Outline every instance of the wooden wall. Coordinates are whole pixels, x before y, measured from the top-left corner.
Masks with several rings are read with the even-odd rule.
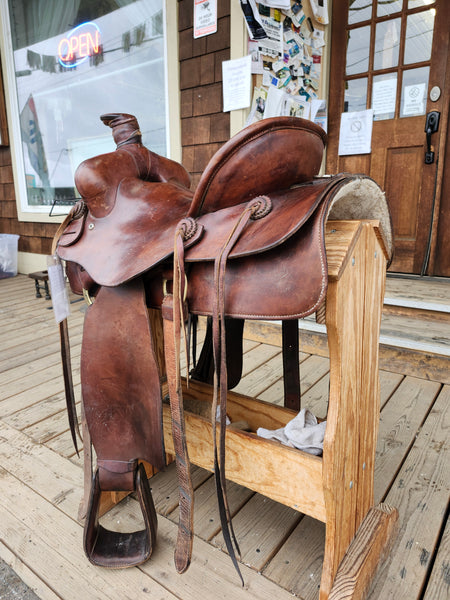
[[[182,162],[191,174],[191,188],[195,188],[203,170],[211,157],[230,137],[229,113],[222,113],[222,62],[230,58],[230,0],[219,0],[218,5],[218,30],[215,34],[194,40],[193,35],[193,0],[179,0],[179,44],[182,142]],[[18,222],[10,146],[0,146],[0,233],[19,234],[19,251],[42,254],[50,254],[52,239],[58,225],[57,223]],[[4,96],[0,80],[0,113],[4,105]],[[3,126],[7,127],[4,119]]]
[[[51,250],[51,242],[58,225],[57,223],[47,223],[25,222],[18,221],[10,146],[0,146],[0,233],[20,235],[18,247],[18,251],[41,254],[49,254]],[[7,143],[8,139],[4,92],[1,77],[0,78],[0,125],[2,129],[2,140]]]
[[[230,0],[219,0],[218,5],[218,28],[217,33],[196,39],[193,38],[193,0],[179,0],[179,45],[180,67],[181,121],[182,163],[192,176],[192,190],[196,187],[201,174],[209,160],[230,136],[230,122],[229,113],[222,113],[222,61],[230,59]]]

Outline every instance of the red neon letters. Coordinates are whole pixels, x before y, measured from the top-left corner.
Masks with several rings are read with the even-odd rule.
[[[58,55],[59,61],[63,66],[70,67],[78,65],[89,57],[99,52],[101,44],[101,34],[97,25],[91,21],[80,25],[73,29],[66,38],[61,39],[58,45]]]

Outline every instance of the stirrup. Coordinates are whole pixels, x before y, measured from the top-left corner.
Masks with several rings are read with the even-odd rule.
[[[124,533],[107,530],[99,523],[99,510],[101,494],[99,479],[99,469],[97,468],[93,478],[88,510],[84,530],[84,550],[90,562],[95,565],[110,568],[126,568],[141,564],[150,558],[156,541],[157,523],[157,516],[144,466],[141,462],[136,468],[134,480],[134,487],[139,500],[146,529],[129,533]]]

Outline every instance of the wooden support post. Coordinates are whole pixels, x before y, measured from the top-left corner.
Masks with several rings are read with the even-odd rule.
[[[334,222],[332,231],[335,236],[348,240],[345,254],[337,270],[329,269],[329,284],[326,308],[326,320],[330,358],[330,395],[323,455],[323,480],[326,510],[326,534],[324,560],[320,591],[320,600],[328,598],[339,565],[359,526],[373,504],[373,475],[379,415],[378,345],[385,277],[386,258],[375,231],[374,223],[364,222]],[[337,247],[329,235],[328,246],[331,260]]]

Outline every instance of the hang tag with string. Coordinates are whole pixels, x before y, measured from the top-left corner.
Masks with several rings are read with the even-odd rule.
[[[54,255],[47,257],[47,267],[51,291],[52,302],[56,323],[60,323],[70,315],[70,306],[65,279],[62,263],[58,256]]]

